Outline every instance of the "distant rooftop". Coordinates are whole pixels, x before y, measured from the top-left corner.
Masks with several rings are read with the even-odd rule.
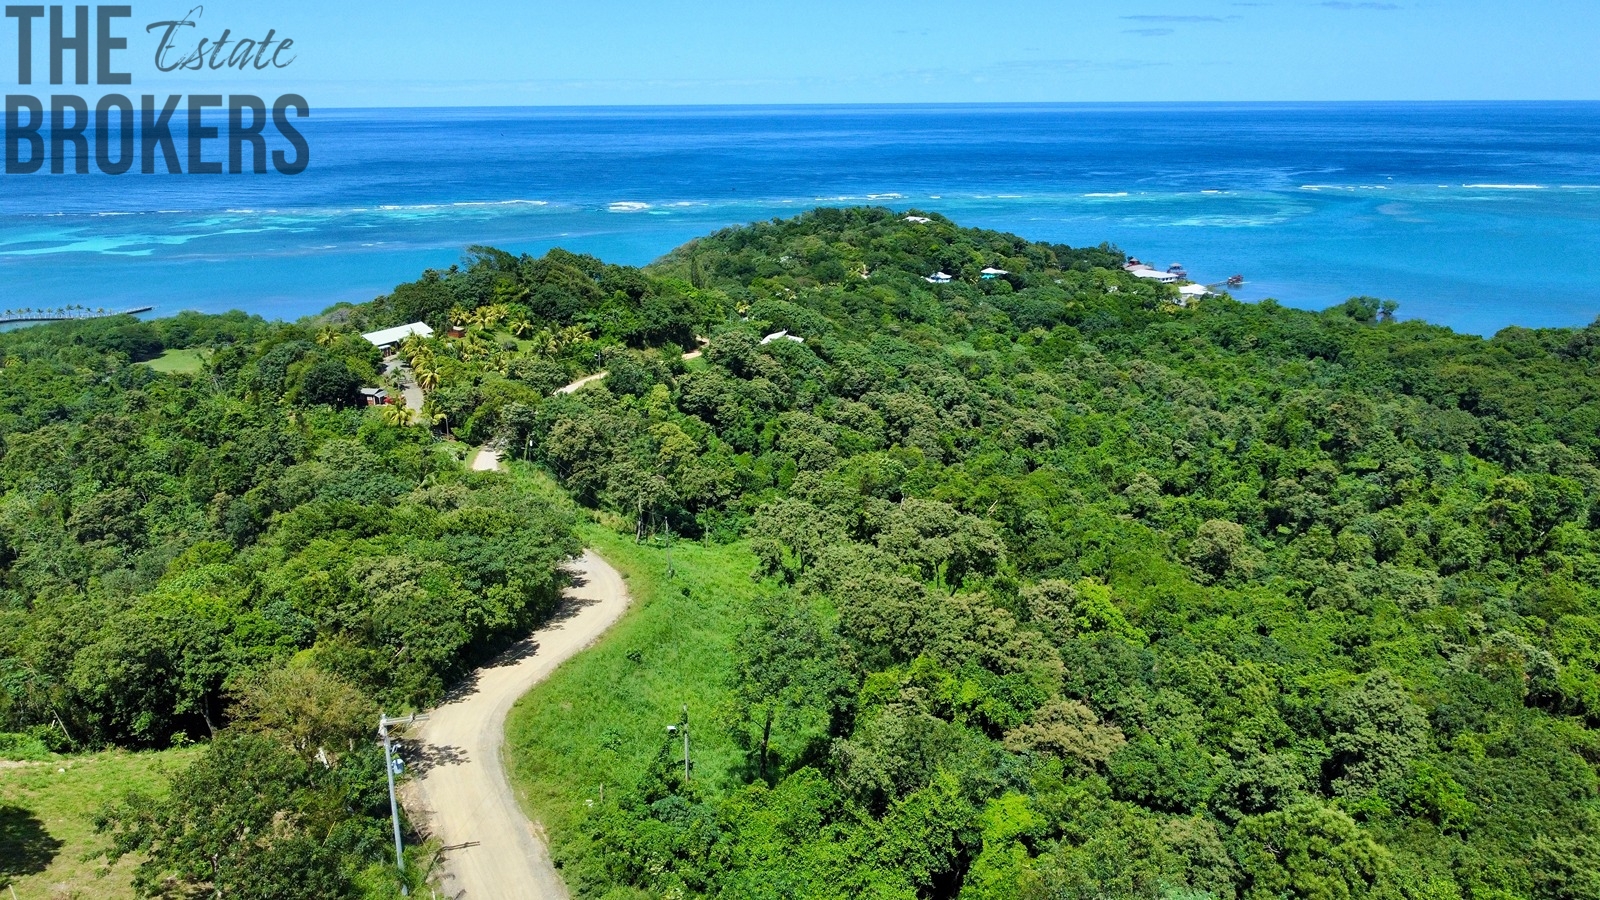
[[[1137,277],[1155,280],[1161,283],[1173,283],[1179,280],[1180,276],[1175,273],[1154,270],[1147,267],[1128,269],[1129,273]]]
[[[429,325],[419,322],[415,322],[405,325],[397,326],[365,334],[362,336],[371,343],[381,348],[395,345],[407,338],[414,335],[425,338],[433,336],[434,332]]]

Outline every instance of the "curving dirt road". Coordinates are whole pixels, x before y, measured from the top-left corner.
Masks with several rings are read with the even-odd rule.
[[[572,394],[587,385],[605,379],[608,375],[608,371],[602,371],[577,380],[554,391],[552,395]],[[694,351],[683,354],[682,358],[686,361],[697,359],[703,355],[703,347],[709,342],[703,338],[699,338],[702,348]]]
[[[442,895],[465,900],[537,900],[569,897],[552,864],[542,837],[521,811],[505,774],[501,754],[506,716],[515,702],[565,661],[595,642],[625,612],[630,600],[622,576],[592,550],[568,566],[574,577],[562,610],[551,623],[475,674],[410,734],[406,752],[418,775],[405,789],[406,808],[422,829],[448,847],[465,846],[445,852],[438,868]],[[485,450],[474,461],[474,468],[494,468],[498,460]]]

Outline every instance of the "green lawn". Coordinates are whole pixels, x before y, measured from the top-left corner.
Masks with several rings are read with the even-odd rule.
[[[136,787],[154,793],[163,790],[169,773],[179,770],[201,750],[192,748],[156,753],[113,752],[54,758],[50,762],[21,764],[0,763],[0,884],[15,876],[11,886],[18,900],[119,900],[134,897],[129,881],[136,861],[128,857],[109,869],[104,858],[84,859],[105,847],[105,840],[94,832],[93,817],[102,806]],[[6,892],[0,900],[11,900]]]
[[[204,364],[211,352],[210,350],[195,348],[167,350],[161,356],[147,362],[146,364],[157,371],[169,374],[198,374],[203,370]]]
[[[585,801],[634,782],[664,745],[667,725],[678,722],[683,704],[689,704],[695,777],[717,789],[731,785],[730,772],[742,759],[723,721],[729,711],[730,649],[743,624],[745,604],[757,588],[750,576],[756,562],[745,545],[709,546],[675,542],[671,553],[677,576],[668,579],[663,548],[637,546],[632,538],[595,525],[584,525],[579,535],[626,576],[633,600],[629,613],[593,648],[574,658],[517,704],[507,725],[507,764],[523,805],[547,828],[558,859],[564,846],[579,840],[573,827]]]

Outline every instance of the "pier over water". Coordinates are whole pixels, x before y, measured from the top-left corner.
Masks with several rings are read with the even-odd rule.
[[[22,323],[86,320],[147,313],[153,310],[154,306],[146,306],[113,310],[104,308],[90,308],[79,306],[68,306],[63,308],[45,309],[25,308],[0,310],[0,325]]]

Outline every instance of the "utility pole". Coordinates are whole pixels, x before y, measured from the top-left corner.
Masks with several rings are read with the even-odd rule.
[[[667,726],[668,734],[677,733],[681,734],[683,741],[684,763],[684,778],[685,788],[687,788],[691,775],[690,748],[688,716],[686,703],[683,707],[683,716],[680,724]]]
[[[394,726],[403,726],[426,720],[428,716],[415,714],[402,718],[392,718],[380,714],[378,732],[383,741],[385,753],[385,766],[388,786],[397,868],[402,879],[401,890],[402,896],[409,896],[409,890],[405,882],[405,865],[401,832],[395,788],[396,759],[393,755],[390,728]]]
[[[672,545],[672,532],[669,519],[665,521],[666,543],[666,558],[667,576],[669,580],[675,577],[675,570],[672,561],[671,553]]]

